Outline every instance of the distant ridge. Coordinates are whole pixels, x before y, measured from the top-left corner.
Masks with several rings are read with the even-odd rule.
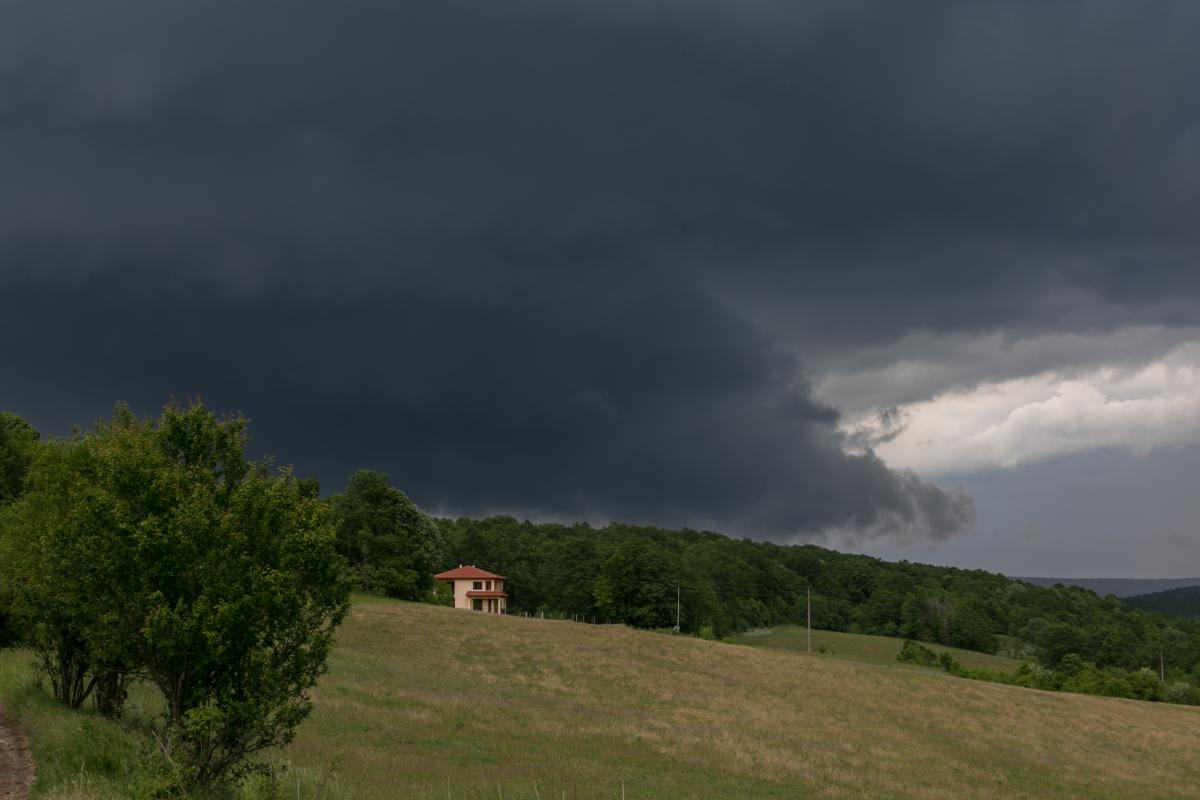
[[[1154,611],[1177,616],[1200,616],[1200,586],[1190,586],[1130,597],[1125,599],[1125,604],[1131,607],[1149,611]]]
[[[1094,578],[1073,579],[1069,578],[1034,577],[1013,577],[1013,579],[1041,586],[1052,586],[1058,583],[1070,586],[1077,586],[1092,590],[1102,597],[1110,594],[1121,598],[1182,588],[1200,586],[1200,577],[1167,579]]]

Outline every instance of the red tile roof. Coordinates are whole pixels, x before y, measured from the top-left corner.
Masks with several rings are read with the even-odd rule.
[[[508,596],[506,592],[500,591],[482,591],[470,590],[466,592],[466,597],[471,598],[499,598]]]
[[[443,572],[434,576],[438,580],[465,580],[494,579],[505,580],[503,576],[477,568],[473,565],[469,566],[461,566],[458,568]]]

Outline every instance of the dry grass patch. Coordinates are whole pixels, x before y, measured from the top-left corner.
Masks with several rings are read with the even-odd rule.
[[[428,605],[357,604],[341,635],[330,674],[319,687],[316,712],[282,758],[300,772],[284,782],[286,795],[314,796],[314,775],[323,775],[322,798],[615,797],[624,782],[626,797],[1045,797],[1193,797],[1200,773],[1193,756],[1200,744],[1200,709],[1032,691],[926,673],[645,633],[619,627],[476,615]]]

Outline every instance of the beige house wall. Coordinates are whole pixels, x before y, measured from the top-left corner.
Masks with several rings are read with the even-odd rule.
[[[476,580],[454,580],[454,608],[472,610],[472,598],[467,597],[467,592],[473,591]],[[483,598],[485,612],[489,607],[489,600],[493,601],[493,606],[496,610],[490,613],[506,613],[506,598]],[[486,591],[490,582],[492,591],[504,591],[504,580],[479,580]]]
[[[470,601],[466,596],[466,592],[472,589],[472,581],[468,580],[456,580],[454,583],[454,596],[455,598],[454,607],[462,609],[470,609],[471,606]]]

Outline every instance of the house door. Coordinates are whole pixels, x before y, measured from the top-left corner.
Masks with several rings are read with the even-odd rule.
[[[477,611],[483,611],[483,602],[480,598],[475,598],[472,602],[472,610]]]

